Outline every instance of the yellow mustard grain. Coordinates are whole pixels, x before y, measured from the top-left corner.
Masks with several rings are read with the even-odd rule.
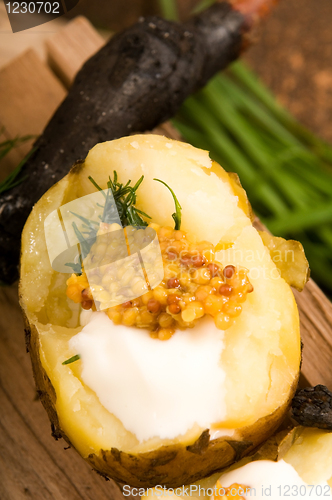
[[[90,285],[84,272],[81,276],[72,275],[67,281],[67,296],[76,302],[84,302],[93,295],[106,306],[112,295],[122,293],[124,303],[118,306],[109,308],[106,312],[113,323],[150,329],[151,337],[165,341],[172,336],[177,328],[193,327],[200,318],[207,314],[213,317],[217,328],[224,330],[230,327],[243,310],[241,304],[246,300],[247,294],[252,292],[253,288],[248,278],[246,269],[229,265],[223,268],[222,264],[214,260],[215,248],[209,241],[197,242],[195,238],[184,232],[152,223],[149,227],[149,233],[130,227],[126,228],[127,239],[131,242],[131,249],[141,246],[154,238],[156,232],[158,236],[164,265],[164,279],[155,289],[149,290],[146,281],[140,276],[136,274],[129,262],[115,270],[108,264],[110,245],[106,248],[104,242],[94,246],[88,258],[92,259],[96,255],[99,265],[105,263],[102,275],[100,270],[92,270],[89,274]],[[134,294],[140,297],[126,302],[126,298]],[[92,300],[92,309],[96,311],[96,306]],[[112,249],[112,255],[116,255],[117,250]],[[100,230],[107,233],[106,226]],[[152,272],[152,263],[148,269]]]

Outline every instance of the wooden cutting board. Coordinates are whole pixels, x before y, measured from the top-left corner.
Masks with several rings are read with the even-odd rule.
[[[112,481],[107,482],[90,468],[73,449],[66,449],[64,441],[56,442],[50,435],[50,425],[46,413],[37,399],[29,357],[25,351],[23,322],[18,304],[17,286],[0,288],[0,500],[79,500],[104,500],[109,499],[124,500],[119,487]],[[6,136],[11,138],[24,134],[39,134],[65,95],[77,71],[84,61],[100,48],[104,41],[85,18],[79,17],[46,41],[47,60],[45,64],[31,48],[24,52],[0,70],[0,126],[6,127]],[[311,279],[302,293],[294,292],[300,313],[302,338],[304,343],[301,385],[314,385],[322,383],[332,388],[332,371],[330,367],[332,356],[332,304]],[[14,151],[1,167],[0,180],[8,173],[25,153],[29,144]],[[179,138],[177,133],[168,123],[154,131],[174,138]]]

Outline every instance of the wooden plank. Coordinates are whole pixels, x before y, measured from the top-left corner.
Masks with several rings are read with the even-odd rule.
[[[62,440],[56,442],[51,436],[50,424],[47,415],[40,402],[36,400],[35,387],[29,358],[25,350],[23,323],[18,303],[16,287],[0,288],[1,315],[0,319],[0,500],[18,500],[30,498],[34,500],[110,500],[124,500],[117,485],[112,481],[107,482],[89,467],[73,449],[63,450],[66,443]]]
[[[79,16],[67,24],[60,30],[56,24],[57,32],[46,41],[45,55],[52,70],[37,57],[35,51],[30,48],[0,70],[0,130],[5,127],[1,140],[18,136],[40,134],[60,103],[66,95],[65,86],[69,87],[76,73],[85,61],[105,43],[105,38],[98,33],[86,18]],[[33,140],[23,145],[14,149],[1,161],[0,172],[0,181],[6,177],[25,155],[30,150]],[[6,13],[3,17],[4,8],[0,6],[0,23],[5,25],[9,24]],[[37,45],[41,54],[41,40],[45,43],[45,35],[36,34],[38,41]],[[14,51],[15,55],[19,50],[20,43],[15,43]],[[14,37],[20,37],[19,33]]]
[[[9,138],[26,135],[38,135],[42,132],[50,118],[66,94],[64,87],[47,66],[43,63],[32,49],[29,49],[0,70],[0,129],[4,127]],[[33,140],[18,148],[8,156],[1,166],[1,173],[3,178],[16,165],[18,156],[22,157],[30,150]]]
[[[47,23],[31,28],[27,31],[26,30],[13,34],[6,10],[5,5],[6,2],[0,2],[0,69],[4,66],[12,61],[16,57],[26,50],[30,48],[34,49],[42,61],[46,62],[46,52],[44,44],[46,39],[50,37],[51,34],[55,33],[68,22],[64,17],[60,17],[47,22]]]
[[[294,293],[300,313],[301,335],[304,346],[303,349],[303,356],[302,373],[309,383],[311,385],[323,384],[332,389],[332,371],[331,367],[332,353],[332,304],[313,280],[310,279],[302,293],[294,290]]]
[[[46,46],[48,54],[48,62],[50,66],[67,88],[70,86],[76,74],[85,61],[89,58],[103,46],[105,42],[104,38],[96,31],[88,20],[84,16],[79,16],[62,29],[56,34],[49,38],[46,42]]]

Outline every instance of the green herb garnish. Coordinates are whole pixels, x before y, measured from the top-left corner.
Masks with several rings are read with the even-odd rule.
[[[96,187],[97,190],[101,191],[103,196],[106,198],[106,195],[103,190],[90,175],[88,178],[92,184]]]
[[[7,178],[0,182],[0,194],[14,187],[23,182],[26,177],[16,180],[23,167],[26,162],[36,149],[34,147],[20,162],[16,168],[9,174]],[[27,136],[18,137],[11,139],[6,140],[0,143],[0,160],[4,158],[12,149],[27,141],[35,138],[37,136],[31,135],[25,135]],[[4,131],[3,127],[0,131],[0,136]]]
[[[176,212],[172,214],[172,218],[174,219],[175,223],[175,230],[179,230],[181,225],[181,212],[182,208],[175,194],[171,188],[163,181],[159,179],[153,179],[163,184],[168,188],[172,195],[175,203],[175,206]]]
[[[73,228],[77,238],[79,241],[82,249],[85,256],[88,255],[89,252],[92,245],[92,241],[90,242],[86,241],[84,237],[78,228],[75,222],[73,222],[72,225]]]
[[[130,186],[130,180],[124,185],[118,182],[118,176],[114,170],[113,181],[110,176],[107,185],[107,192],[104,191],[90,175],[89,178],[90,182],[101,192],[104,197],[105,201],[104,205],[97,204],[103,211],[100,222],[104,222],[110,224],[114,222],[118,222],[119,217],[123,227],[128,225],[139,226],[147,226],[147,222],[142,219],[141,215],[147,218],[152,218],[134,206],[137,198],[136,193],[145,176],[143,176],[138,180],[134,186]],[[75,222],[72,223],[72,227],[81,246],[84,256],[88,255],[91,248],[96,239],[97,233],[99,226],[99,222],[89,219],[74,212],[70,212],[83,223],[81,231]],[[65,265],[72,268],[75,274],[79,275],[82,274],[82,257],[80,254],[80,263],[66,263]]]
[[[71,262],[73,263],[65,263],[64,265],[72,268],[73,272],[77,275],[79,276],[82,275],[82,267],[80,263],[75,263]]]
[[[125,185],[118,182],[118,176],[116,171],[113,172],[113,181],[110,176],[107,185],[108,189],[113,194],[113,199],[107,192],[107,196],[102,189],[90,175],[89,179],[96,188],[104,194],[105,202],[102,218],[102,222],[111,223],[117,221],[119,215],[122,226],[124,227],[128,225],[141,226],[147,226],[147,222],[143,220],[140,216],[141,215],[147,218],[151,218],[150,216],[135,207],[137,197],[136,193],[145,176],[143,176],[138,180],[134,186],[130,186],[131,181],[129,180]],[[113,200],[114,199],[116,205],[117,213],[115,211]]]
[[[109,180],[107,184],[108,188],[111,189],[121,221],[123,226],[131,225],[138,226],[148,226],[147,222],[140,217],[140,214],[147,218],[151,219],[151,217],[145,213],[139,210],[135,207],[137,196],[137,191],[144,178],[143,174],[134,186],[130,186],[131,181],[130,180],[124,185],[118,182],[118,177],[116,171],[114,171],[113,181],[109,176]],[[106,211],[106,204],[105,209]]]
[[[80,359],[80,355],[75,355],[63,362],[62,361],[62,365],[67,365],[72,363]]]
[[[137,226],[147,226],[147,222],[141,217],[152,218],[144,212],[136,208],[135,205],[137,198],[137,191],[145,176],[141,176],[134,186],[130,186],[131,182],[130,179],[125,185],[118,182],[117,172],[114,170],[113,181],[110,176],[107,185],[107,193],[103,190],[91,176],[89,176],[90,182],[95,186],[97,190],[101,191],[105,199],[105,205],[97,205],[104,209],[101,218],[101,222],[110,223],[118,221],[119,216],[123,227],[130,225]],[[76,217],[83,222],[83,227],[85,231],[80,230],[75,222],[72,222],[72,226],[82,249],[83,255],[87,256],[96,238],[99,223],[82,216],[76,213],[70,212]],[[175,224],[175,229],[180,229],[181,223],[181,206],[176,197],[172,189],[163,181],[159,179],[153,179],[167,186],[174,199],[176,212],[172,214]],[[80,263],[66,263],[65,265],[72,268],[75,274],[82,274],[82,257],[80,254]],[[88,234],[88,238],[84,238],[84,234]]]
[[[0,144],[0,160],[4,157],[14,148],[32,139],[36,138],[36,136],[34,135],[25,135],[27,136],[18,137],[11,139],[6,140],[1,143]],[[4,132],[4,128],[3,127],[0,131],[0,135]]]
[[[87,227],[95,231],[96,228],[92,226],[99,226],[99,224],[98,222],[91,219],[87,219],[87,218],[73,212],[71,212],[72,214],[84,222],[86,227]]]
[[[21,171],[24,165],[30,157],[36,150],[34,147],[20,162],[17,166],[0,184],[0,194],[1,194],[10,189],[20,184],[25,180],[27,176],[22,177],[21,179],[17,179],[17,178]],[[5,143],[0,144],[0,155],[0,159],[4,157],[10,150],[8,147],[4,148],[1,147],[4,144],[11,141],[5,141]],[[27,136],[21,139],[27,140],[31,138],[31,136]]]
[[[81,262],[77,263],[72,262],[70,263],[66,263],[65,266],[71,267],[73,271],[77,276],[81,276],[83,267],[82,256],[80,252],[79,257],[79,261]]]

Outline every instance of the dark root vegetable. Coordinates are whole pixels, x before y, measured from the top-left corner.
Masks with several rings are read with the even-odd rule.
[[[113,37],[100,51],[87,61],[78,74],[67,96],[34,146],[35,150],[22,169],[16,181],[26,178],[22,183],[0,196],[0,250],[2,257],[0,265],[0,281],[11,284],[18,276],[17,266],[19,258],[21,232],[32,207],[43,194],[69,171],[74,162],[84,157],[95,144],[137,132],[151,129],[175,114],[186,97],[204,85],[211,76],[237,58],[248,41],[248,36],[254,23],[263,14],[262,6],[270,7],[271,0],[260,0],[256,4],[257,13],[250,0],[244,0],[237,6],[224,1],[215,5],[183,24],[179,24],[154,17],[143,19],[132,27]],[[251,8],[244,9],[246,2]]]
[[[292,402],[292,417],[301,425],[308,427],[314,427],[328,430],[332,430],[332,394],[324,385],[316,385],[318,386],[303,389],[298,391]]]

